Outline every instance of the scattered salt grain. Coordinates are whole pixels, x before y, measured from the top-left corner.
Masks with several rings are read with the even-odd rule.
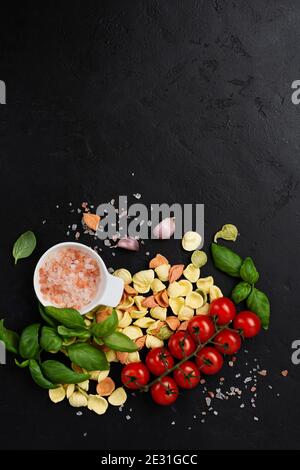
[[[111,244],[110,240],[106,239],[105,241],[104,239],[104,245],[107,246],[111,246]]]
[[[72,228],[72,231],[76,231],[77,227],[77,224],[73,224],[71,228]]]
[[[42,221],[43,226],[45,223],[46,223],[46,219]]]
[[[284,378],[285,377],[288,375],[288,370],[283,370],[282,372],[281,370],[281,374]]]
[[[209,407],[211,403],[211,398],[207,397],[205,398],[206,404],[208,407]]]
[[[219,412],[215,411],[212,413],[217,416],[219,414],[217,413]]]
[[[190,426],[186,429],[191,430],[192,428]]]
[[[254,421],[259,421],[259,418],[255,416],[254,415],[254,419],[253,417]]]
[[[252,381],[252,377],[249,377],[245,378],[244,382],[245,384]]]
[[[141,198],[141,194],[139,193],[134,193],[133,195],[136,199],[140,199]]]
[[[233,367],[234,364],[233,361],[229,361],[228,365],[230,366],[228,367]]]
[[[267,370],[264,369],[258,372],[258,374],[262,376],[266,376],[267,374]]]
[[[126,415],[126,420],[130,420],[131,418],[131,416],[130,415]]]
[[[86,432],[82,435],[85,437],[86,437],[88,433]]]
[[[245,404],[243,402],[240,406],[240,408],[244,408],[245,406]]]
[[[76,414],[78,416],[82,416],[83,415],[82,411],[77,411]]]
[[[175,425],[175,421],[173,421],[172,420],[171,425]]]

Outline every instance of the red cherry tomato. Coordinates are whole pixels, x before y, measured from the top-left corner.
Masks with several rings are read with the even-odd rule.
[[[189,321],[188,326],[188,330],[194,340],[198,343],[204,343],[210,339],[213,335],[215,331],[215,327],[213,322],[210,317],[200,315],[196,315]]]
[[[178,386],[184,389],[191,389],[195,387],[199,384],[200,380],[200,372],[195,363],[191,361],[187,361],[180,365],[174,372],[174,379]]]
[[[172,356],[178,359],[182,359],[188,356],[194,352],[196,348],[196,344],[190,334],[185,331],[178,331],[171,336],[168,342],[168,346]]]
[[[236,314],[236,309],[234,304],[230,299],[225,297],[220,297],[222,298],[215,299],[210,305],[210,309],[209,314],[214,317],[216,317],[216,320],[217,324],[221,326],[226,324],[233,320]]]
[[[213,375],[217,373],[221,370],[224,361],[222,356],[215,348],[210,346],[206,346],[200,350],[196,357],[196,363],[200,370],[205,374],[209,375]]]
[[[167,376],[162,378],[159,382],[151,386],[150,390],[152,398],[157,404],[165,406],[172,404],[177,400],[178,396],[178,388],[176,382],[170,377]]]
[[[241,338],[240,336],[237,332],[227,329],[221,331],[215,336],[214,341],[216,343],[215,346],[217,350],[224,354],[230,354],[228,355],[234,354],[240,349],[241,345]]]
[[[146,357],[146,364],[148,368],[153,375],[159,376],[171,368],[174,364],[174,360],[167,348],[159,347],[161,348],[154,348],[150,351],[148,353]]]
[[[261,328],[261,321],[258,316],[254,313],[250,311],[243,311],[239,313],[238,313],[234,320],[233,324],[235,329],[241,331],[244,337],[246,338],[250,338],[256,336],[259,332]]]
[[[140,388],[148,383],[150,379],[149,371],[145,365],[141,362],[134,362],[136,363],[131,363],[127,365],[122,369],[121,376],[122,383],[128,388],[134,390],[140,389]]]

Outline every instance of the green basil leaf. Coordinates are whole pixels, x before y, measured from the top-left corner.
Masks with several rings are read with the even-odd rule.
[[[265,293],[253,287],[251,292],[247,300],[247,307],[252,311],[257,314],[261,321],[262,325],[264,329],[268,329],[270,316],[270,304],[268,298]]]
[[[211,251],[213,260],[216,267],[227,274],[233,277],[240,277],[240,271],[243,261],[241,257],[230,249],[224,246],[215,243],[211,243]]]
[[[62,345],[62,340],[58,334],[57,333],[55,329],[49,326],[43,326],[41,330],[40,344],[41,348],[48,352],[56,353],[57,352],[61,349]]]
[[[43,320],[50,326],[55,327],[57,326],[57,322],[47,315],[45,311],[45,307],[39,302],[38,306],[39,312]]]
[[[105,345],[104,344],[103,340],[94,336],[93,339],[93,340],[97,345],[101,346]]]
[[[34,250],[36,246],[36,238],[33,232],[32,231],[28,231],[24,233],[16,240],[16,241],[13,247],[13,256],[15,260],[15,265],[19,259],[26,258],[30,256]]]
[[[243,262],[243,263],[240,270],[240,277],[245,281],[252,285],[256,283],[257,282],[259,278],[259,274],[256,268],[252,259],[253,258],[247,257]]]
[[[11,330],[6,329],[4,325],[4,320],[0,320],[0,340],[4,342],[6,350],[13,353],[18,354],[19,342],[19,335],[15,332]]]
[[[64,326],[58,326],[57,330],[59,334],[65,338],[71,338],[75,337],[80,338],[86,340],[90,338],[91,334],[87,329],[83,328],[79,329],[73,329],[67,328]]]
[[[100,370],[109,370],[109,365],[104,352],[88,344],[81,343],[77,343],[72,345],[67,348],[67,352],[71,361],[75,364],[89,371]]]
[[[73,383],[76,384],[84,381],[90,378],[90,374],[83,374],[77,373],[60,362],[55,360],[47,360],[41,364],[41,368],[44,375],[47,379],[54,383],[61,384],[69,384]]]
[[[236,285],[232,291],[231,296],[231,297],[235,304],[238,304],[246,299],[249,295],[251,291],[251,285],[246,282],[242,281]]]
[[[29,368],[31,376],[35,383],[44,389],[50,389],[57,388],[57,385],[51,382],[45,378],[41,369],[39,365],[36,360],[31,359],[29,362]]]
[[[73,309],[63,308],[58,308],[50,306],[45,307],[45,313],[50,317],[59,323],[69,328],[81,328],[85,326],[84,319],[77,310]]]
[[[118,325],[118,319],[117,314],[115,310],[113,310],[110,316],[103,321],[99,323],[93,323],[92,327],[92,331],[95,336],[98,337],[102,337],[107,336],[113,333],[117,327]]]
[[[27,359],[36,359],[38,356],[40,348],[39,345],[39,334],[40,324],[32,324],[25,328],[22,333],[20,338],[19,347],[19,352],[22,358]]]
[[[16,358],[15,360],[15,364],[20,368],[26,368],[29,364],[29,359],[25,360],[21,362],[19,362]]]
[[[115,332],[110,335],[102,338],[105,345],[109,347],[111,349],[122,352],[132,352],[137,351],[137,347],[135,343],[129,338],[127,336],[120,332]]]

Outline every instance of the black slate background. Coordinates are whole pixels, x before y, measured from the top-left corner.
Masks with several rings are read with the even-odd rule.
[[[257,0],[245,1],[205,0],[121,1],[76,1],[57,4],[1,6],[0,29],[0,78],[7,84],[7,105],[0,106],[1,284],[1,312],[9,326],[18,329],[37,318],[31,278],[36,261],[43,251],[56,242],[66,240],[66,225],[72,220],[68,205],[71,200],[76,207],[85,200],[96,204],[124,194],[142,193],[142,201],[148,204],[158,202],[205,203],[206,249],[213,233],[224,223],[233,222],[239,227],[241,235],[235,247],[243,256],[252,255],[261,271],[260,286],[269,294],[272,304],[271,328],[248,344],[248,356],[241,352],[237,367],[247,374],[246,359],[255,357],[269,371],[264,383],[272,385],[275,392],[262,385],[255,408],[240,409],[238,400],[218,403],[219,416],[210,416],[203,425],[192,417],[206,408],[199,390],[184,395],[174,408],[162,409],[154,406],[148,397],[130,398],[126,408],[132,420],[113,409],[100,418],[86,411],[80,418],[67,404],[51,405],[46,393],[34,386],[25,371],[17,370],[10,357],[8,365],[1,367],[0,410],[1,421],[0,444],[1,449],[151,449],[217,449],[278,449],[299,448],[300,418],[300,368],[291,364],[291,343],[300,336],[298,288],[299,282],[299,138],[300,120],[299,109],[291,103],[291,82],[299,78],[300,66],[299,1]],[[147,242],[140,255],[119,253],[114,259],[108,249],[102,254],[108,265],[144,268],[144,251],[163,251],[174,262],[188,260],[177,241],[165,242]],[[30,228],[37,233],[38,247],[33,257],[14,266],[10,254],[12,243],[21,232]],[[215,274],[217,282],[227,292],[233,283],[210,265],[205,272]],[[226,367],[223,374],[230,384],[237,370]],[[280,375],[281,369],[290,370],[287,379]],[[211,379],[212,389],[218,381]]]

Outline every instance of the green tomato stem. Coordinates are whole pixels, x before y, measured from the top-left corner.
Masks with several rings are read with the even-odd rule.
[[[172,372],[176,370],[185,362],[191,359],[197,355],[206,345],[212,342],[212,341],[219,332],[222,331],[227,328],[230,323],[229,323],[219,328],[216,328],[216,332],[205,342],[203,343],[199,343],[199,344],[194,352],[187,356],[186,356],[178,362],[171,368],[165,371],[165,372],[148,384],[140,388],[141,393],[142,392],[148,392],[151,387],[155,384],[161,381],[161,379],[172,373]]]

